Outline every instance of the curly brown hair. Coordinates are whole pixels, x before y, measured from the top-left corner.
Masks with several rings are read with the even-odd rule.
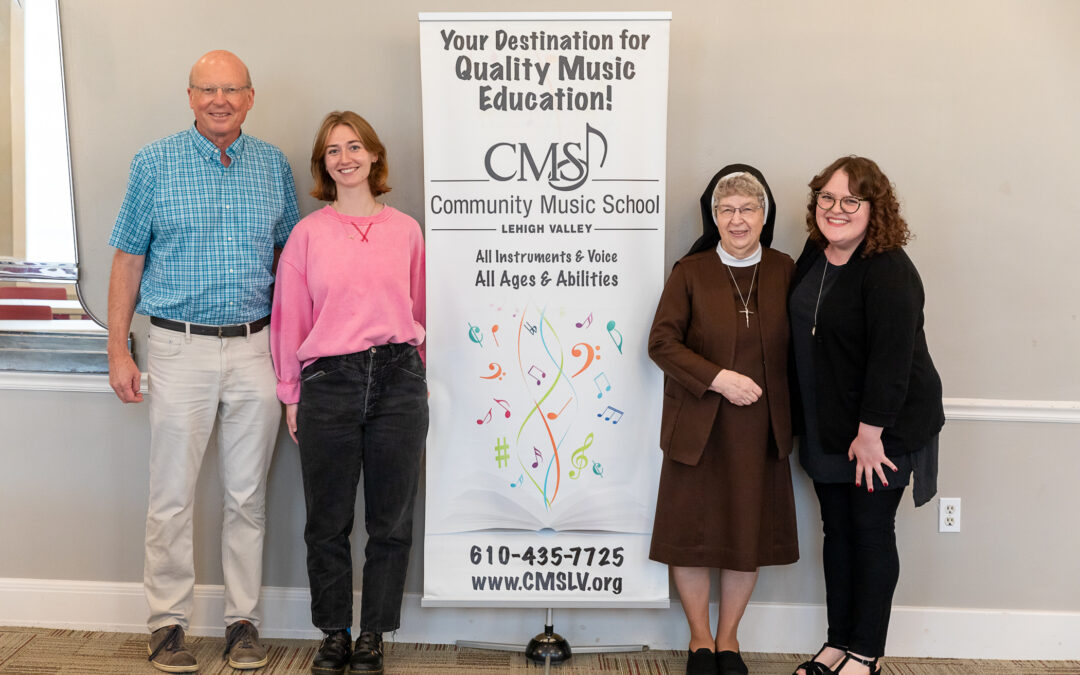
[[[377,155],[377,160],[371,165],[368,178],[368,183],[373,196],[378,196],[392,190],[387,184],[388,166],[386,149],[369,123],[357,113],[348,111],[333,111],[326,116],[320,126],[313,144],[311,159],[311,172],[314,179],[314,186],[310,193],[313,197],[322,201],[332,202],[337,199],[337,187],[325,168],[325,155],[329,135],[334,128],[340,125],[348,126],[355,132],[366,150]]]
[[[852,155],[838,158],[811,180],[806,220],[809,237],[824,247],[829,243],[817,225],[816,210],[816,195],[828,182],[836,171],[842,170],[847,174],[851,193],[869,201],[871,209],[864,242],[862,258],[886,251],[901,248],[911,240],[912,235],[905,220],[900,214],[899,204],[892,185],[887,177],[873,160]]]

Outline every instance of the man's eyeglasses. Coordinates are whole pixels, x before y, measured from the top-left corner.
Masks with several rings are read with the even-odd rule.
[[[840,210],[845,213],[853,214],[859,210],[862,203],[870,200],[851,196],[840,198]],[[816,203],[818,207],[825,211],[830,210],[837,201],[836,197],[830,193],[826,192],[818,192],[816,195]]]
[[[197,92],[201,96],[205,98],[213,98],[219,90],[223,93],[226,98],[235,100],[242,96],[246,92],[252,88],[249,86],[236,87],[228,86],[191,86],[191,89]]]

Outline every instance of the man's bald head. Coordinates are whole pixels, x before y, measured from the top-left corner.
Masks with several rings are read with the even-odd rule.
[[[214,50],[205,54],[193,65],[189,74],[189,86],[193,86],[200,82],[199,78],[213,72],[219,72],[223,69],[232,69],[239,68],[243,73],[244,80],[243,85],[248,87],[252,86],[250,74],[247,67],[241,59],[233,53],[226,50]]]

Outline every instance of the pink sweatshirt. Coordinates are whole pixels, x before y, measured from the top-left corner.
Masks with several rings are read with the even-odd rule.
[[[424,358],[425,320],[425,278],[424,241],[417,221],[388,205],[372,217],[348,217],[328,205],[302,219],[292,231],[278,264],[270,330],[271,349],[278,382],[277,397],[286,404],[299,402],[301,369],[320,357],[354,353],[387,343],[415,344]]]

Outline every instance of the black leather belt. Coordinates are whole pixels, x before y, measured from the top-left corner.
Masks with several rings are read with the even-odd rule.
[[[186,333],[189,329],[191,334],[206,336],[213,336],[221,338],[234,337],[241,337],[256,333],[270,324],[270,315],[261,319],[245,324],[219,326],[201,325],[170,320],[157,317],[150,317],[151,324],[168,330]]]

